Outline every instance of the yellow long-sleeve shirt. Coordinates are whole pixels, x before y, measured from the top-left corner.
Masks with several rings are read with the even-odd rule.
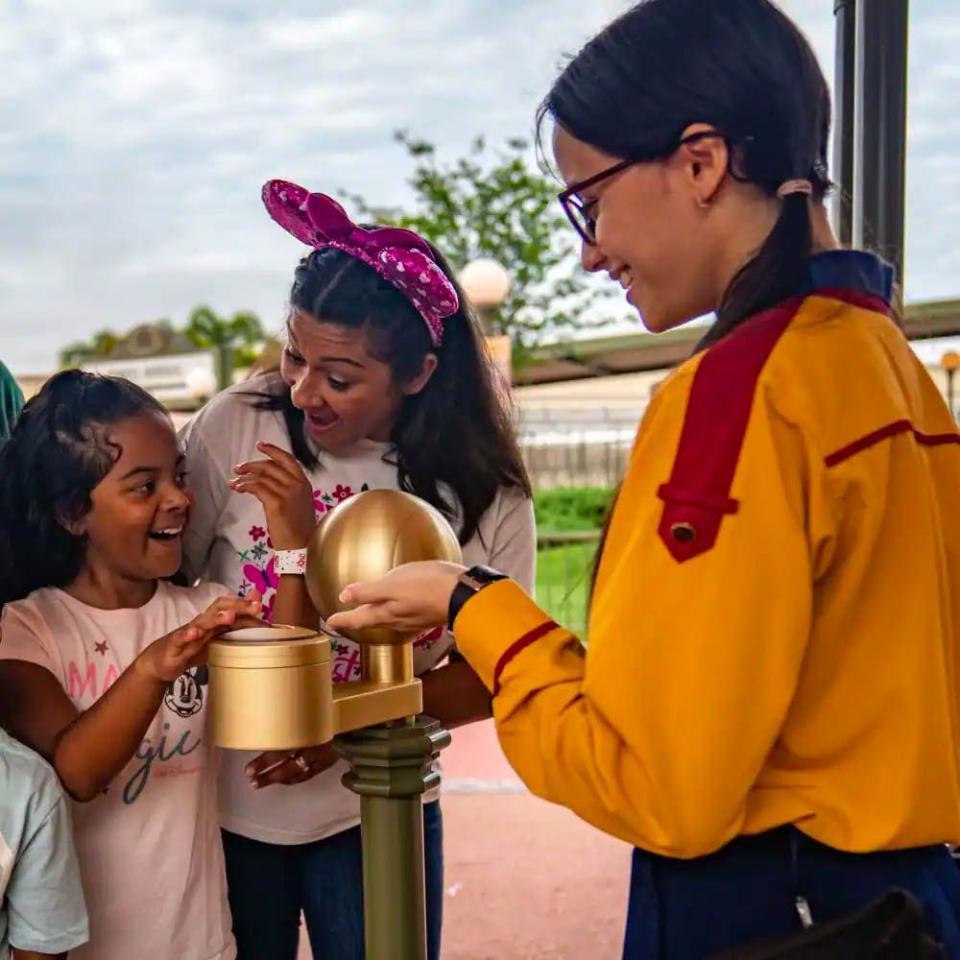
[[[733,838],[790,823],[823,843],[852,852],[960,841],[956,627],[960,619],[960,437],[936,388],[879,301],[856,293],[823,291],[755,318],[675,371],[658,391],[642,423],[610,526],[592,604],[587,651],[509,580],[489,586],[464,606],[454,626],[459,648],[494,692],[495,723],[506,755],[532,792],[567,806],[601,829],[649,851],[686,858],[711,852]]]

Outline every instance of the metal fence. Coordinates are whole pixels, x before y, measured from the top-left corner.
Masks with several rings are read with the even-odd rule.
[[[596,408],[592,409],[521,409],[518,420],[518,434],[526,464],[535,489],[548,489],[557,487],[614,486],[622,479],[642,410],[635,409]]]
[[[518,419],[518,433],[525,461],[535,490],[546,490],[561,487],[614,487],[620,482],[626,467],[642,410],[636,407],[582,407],[566,408],[520,409]],[[538,533],[537,600],[554,618],[586,642],[590,585],[601,532],[592,530],[583,532]]]
[[[537,577],[536,590],[538,603],[559,623],[571,630],[584,642],[587,638],[588,603],[594,561],[599,543],[600,533],[596,531],[559,534],[538,534]]]

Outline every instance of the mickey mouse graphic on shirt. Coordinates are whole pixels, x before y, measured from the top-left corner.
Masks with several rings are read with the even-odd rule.
[[[204,696],[203,688],[208,682],[208,670],[205,664],[189,669],[169,684],[164,699],[165,706],[182,718],[192,717],[202,709]]]

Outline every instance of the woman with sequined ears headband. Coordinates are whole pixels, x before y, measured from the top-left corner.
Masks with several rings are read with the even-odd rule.
[[[280,369],[223,392],[196,416],[185,432],[186,459],[196,502],[185,548],[188,572],[263,595],[266,614],[277,622],[318,625],[303,583],[304,548],[318,518],[349,496],[367,488],[400,488],[431,503],[452,519],[469,562],[502,568],[532,590],[536,540],[530,489],[507,409],[503,407],[475,320],[445,261],[435,249],[410,230],[356,226],[334,200],[282,180],[266,184],[262,199],[271,218],[310,249],[295,271],[287,320],[287,340]],[[363,960],[363,922],[358,799],[340,784],[345,767],[329,745],[293,754],[224,755],[220,789],[229,893],[240,960],[295,960],[301,911],[305,916],[314,956]],[[450,633],[438,629],[417,641],[413,661],[424,682],[424,710],[450,727],[490,716],[490,695],[471,668],[454,654]],[[424,803],[429,956],[438,957],[443,894],[442,833],[439,801],[433,792]],[[359,677],[359,649],[350,641],[338,640],[332,653],[335,681]]]
[[[658,333],[714,312],[700,350],[662,383],[645,414],[601,554],[592,600],[586,650],[510,579],[437,563],[403,566],[378,582],[348,587],[344,598],[361,606],[330,619],[334,629],[379,624],[411,630],[448,622],[461,652],[492,691],[498,734],[508,758],[530,789],[634,845],[624,957],[639,960],[693,960],[768,937],[810,938],[895,886],[912,892],[945,956],[960,957],[960,877],[944,844],[960,840],[960,696],[956,644],[960,629],[960,435],[937,390],[890,316],[892,269],[870,253],[837,249],[824,206],[830,114],[829,91],[809,44],[787,16],[766,0],[645,0],[608,26],[569,63],[545,99],[540,120],[552,122],[553,154],[566,186],[559,198],[582,239],[582,265],[619,283],[649,329]],[[885,956],[927,956],[916,942],[885,940]],[[862,944],[856,955],[881,955]]]

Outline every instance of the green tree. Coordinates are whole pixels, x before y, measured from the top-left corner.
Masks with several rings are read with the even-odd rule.
[[[266,338],[259,316],[249,311],[240,311],[229,317],[220,316],[208,306],[202,304],[193,310],[183,331],[196,346],[216,350],[219,390],[230,386],[233,370],[238,367],[249,366],[256,357],[256,347]]]
[[[414,210],[370,206],[362,197],[350,197],[364,219],[411,228],[435,244],[458,271],[475,258],[491,258],[500,262],[512,277],[509,297],[491,319],[492,333],[508,334],[520,351],[550,335],[599,324],[586,318],[587,310],[598,295],[579,269],[578,238],[557,204],[558,185],[541,174],[531,162],[531,143],[521,138],[510,138],[496,153],[490,150],[484,137],[475,138],[468,155],[452,163],[442,163],[433,144],[401,130],[394,135],[415,166],[408,182],[414,191]]]
[[[80,366],[95,359],[101,359],[107,357],[119,343],[121,338],[113,331],[106,328],[93,334],[89,341],[79,341],[71,343],[60,350],[59,355],[60,368],[68,368]]]

